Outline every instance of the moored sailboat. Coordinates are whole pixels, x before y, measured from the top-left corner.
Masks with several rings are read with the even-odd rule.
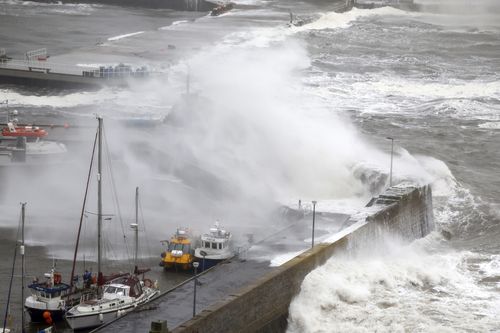
[[[70,327],[75,330],[99,326],[108,322],[132,310],[138,306],[147,303],[160,293],[158,288],[152,284],[146,285],[145,280],[141,280],[138,276],[139,273],[143,273],[147,270],[138,271],[137,267],[138,231],[138,216],[137,212],[138,198],[138,188],[136,191],[136,223],[131,226],[136,231],[135,260],[135,269],[134,274],[128,274],[114,279],[107,283],[106,282],[101,270],[102,260],[102,243],[101,239],[102,223],[102,197],[101,193],[102,171],[102,118],[98,116],[98,164],[97,189],[98,193],[97,216],[97,233],[98,275],[97,282],[100,293],[95,297],[88,299],[82,299],[80,303],[70,309],[66,312],[65,318]]]
[[[83,274],[83,285],[76,285],[75,282],[79,278],[75,276],[75,268],[79,244],[80,235],[86,203],[93,162],[93,158],[97,142],[97,132],[96,134],[87,180],[87,185],[85,191],[74,253],[73,264],[70,281],[67,283],[62,282],[62,278],[61,273],[57,272],[54,264],[50,272],[44,274],[46,280],[40,283],[37,278],[28,286],[31,290],[32,294],[26,298],[24,305],[25,308],[30,315],[32,322],[50,322],[62,320],[64,315],[68,308],[79,303],[82,296],[95,293],[97,288],[96,278],[92,276],[92,273],[87,271]]]

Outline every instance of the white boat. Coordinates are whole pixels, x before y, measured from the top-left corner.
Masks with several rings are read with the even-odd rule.
[[[130,275],[113,281],[112,283],[104,285],[102,297],[81,302],[80,304],[70,309],[66,314],[65,318],[70,327],[74,330],[86,328],[96,327],[113,320],[132,310],[138,306],[146,303],[159,294],[159,290],[150,286],[145,286],[144,282],[134,275]]]
[[[234,253],[232,247],[232,235],[220,226],[219,222],[215,222],[214,226],[210,228],[209,233],[203,234],[201,237],[201,246],[195,249],[195,260],[200,263],[200,267],[201,271],[209,268],[217,264],[234,256]]]
[[[153,284],[149,279],[139,279],[138,275],[149,270],[138,270],[137,265],[138,235],[138,188],[136,188],[136,223],[130,225],[135,232],[135,269],[134,274],[127,274],[124,276],[118,277],[106,283],[101,269],[102,263],[102,244],[101,240],[102,220],[102,194],[101,185],[103,177],[102,170],[102,118],[98,117],[98,124],[97,139],[98,147],[97,151],[98,159],[97,163],[98,167],[97,188],[98,197],[97,226],[97,265],[98,271],[97,282],[100,293],[96,296],[89,299],[82,298],[79,304],[66,311],[65,318],[69,326],[74,330],[96,327],[105,324],[127,312],[131,311],[138,306],[148,302],[160,293],[155,283]]]

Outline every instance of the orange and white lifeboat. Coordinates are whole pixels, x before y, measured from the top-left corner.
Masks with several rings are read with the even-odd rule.
[[[2,130],[2,136],[7,137],[29,137],[40,138],[44,137],[48,135],[47,131],[38,127],[34,126],[17,126],[10,122]]]

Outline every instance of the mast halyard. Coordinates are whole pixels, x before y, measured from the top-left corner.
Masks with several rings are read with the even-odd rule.
[[[97,247],[97,251],[98,259],[97,257],[98,281],[98,286],[101,286],[103,283],[103,276],[101,268],[102,254],[101,236],[102,230],[102,185],[101,187],[102,179],[102,117],[97,116],[98,122],[98,159],[97,188],[98,191],[97,196],[97,222],[98,232]]]

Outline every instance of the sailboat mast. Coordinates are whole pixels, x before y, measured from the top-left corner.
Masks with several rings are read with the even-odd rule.
[[[20,252],[22,261],[21,282],[21,304],[24,304],[24,292],[25,284],[24,280],[25,274],[25,245],[24,247],[25,239],[24,235],[25,215],[25,209],[26,203],[21,203],[22,207],[22,213],[21,211],[22,219],[21,237],[21,241]],[[21,315],[22,333],[26,332],[25,331],[25,325],[24,306],[22,306]]]
[[[98,278],[98,286],[102,285],[103,280],[101,267],[102,249],[101,241],[102,223],[102,185],[101,187],[102,179],[102,121],[102,117],[98,116],[98,158],[97,191],[98,191],[97,196],[97,227],[98,231],[97,248],[98,262],[97,260]]]
[[[74,253],[72,267],[70,283],[71,287],[73,287],[74,283],[75,269],[78,251],[81,232],[83,220],[87,199],[89,187],[94,161],[95,151],[97,143],[98,131],[96,131],[91,158],[90,164],[85,191],[80,218],[77,236]],[[85,263],[85,255],[84,257],[84,265]]]
[[[139,194],[139,187],[136,187],[135,204],[135,225],[136,223],[135,232],[135,245],[134,262],[134,266],[137,267],[138,263],[138,214]]]

